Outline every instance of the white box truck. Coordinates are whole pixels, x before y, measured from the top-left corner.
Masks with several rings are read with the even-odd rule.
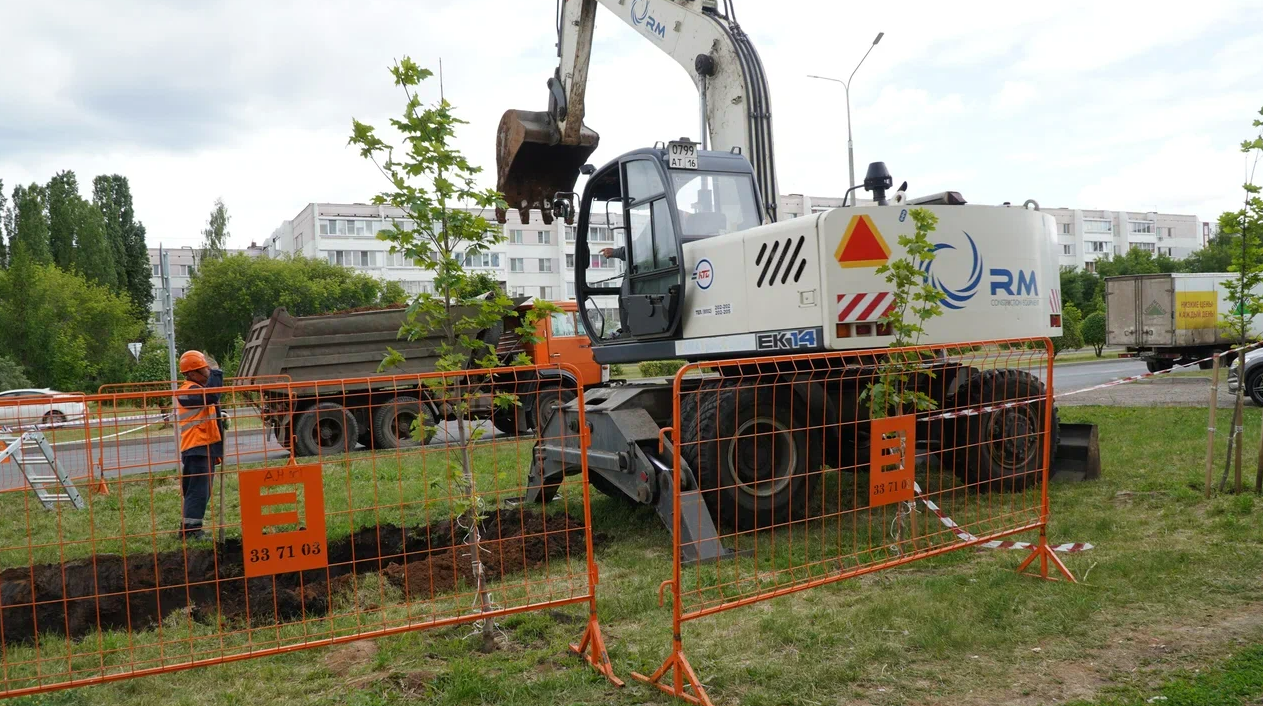
[[[1107,345],[1125,347],[1129,354],[1145,359],[1150,372],[1169,369],[1176,364],[1199,360],[1229,349],[1240,343],[1223,324],[1223,317],[1234,309],[1223,283],[1240,276],[1232,273],[1173,273],[1108,277],[1105,281],[1105,299],[1107,315]],[[1251,338],[1258,337],[1263,317],[1254,317],[1248,326]],[[1263,286],[1254,291],[1263,295]],[[1200,367],[1209,368],[1211,363],[1206,362]]]

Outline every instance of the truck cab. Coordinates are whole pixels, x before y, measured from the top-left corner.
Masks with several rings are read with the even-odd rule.
[[[577,382],[581,389],[609,381],[609,367],[596,362],[593,356],[591,340],[578,322],[579,303],[572,301],[552,302],[560,311],[553,313],[536,323],[536,342],[523,344],[524,350],[534,363],[542,365],[560,363],[572,365],[579,373]]]

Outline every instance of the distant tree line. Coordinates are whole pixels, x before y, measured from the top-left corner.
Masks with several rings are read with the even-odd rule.
[[[0,180],[0,356],[32,385],[69,390],[94,391],[99,384],[127,379],[129,360],[126,343],[142,337],[152,299],[150,270],[144,225],[136,219],[128,179],[120,175],[99,175],[93,180],[91,201],[83,198],[75,172],[61,171],[44,184],[17,185],[7,194]]]

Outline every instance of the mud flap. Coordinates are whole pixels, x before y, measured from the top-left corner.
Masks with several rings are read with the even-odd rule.
[[[1101,474],[1097,425],[1090,424],[1060,423],[1059,428],[1059,443],[1054,450],[1049,479],[1060,482],[1075,482],[1098,479]]]
[[[497,190],[503,193],[509,208],[518,210],[522,223],[529,223],[529,209],[540,209],[545,224],[553,221],[552,205],[555,194],[572,192],[581,169],[600,142],[598,134],[585,126],[579,130],[578,144],[562,144],[558,126],[548,112],[509,110],[504,113],[497,130],[496,148],[497,168]],[[497,209],[497,221],[505,223],[507,214]],[[571,224],[574,214],[566,214],[566,222]]]

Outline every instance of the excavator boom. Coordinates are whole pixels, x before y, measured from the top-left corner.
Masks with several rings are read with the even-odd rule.
[[[740,152],[754,167],[764,221],[775,221],[777,189],[771,131],[770,91],[757,53],[737,23],[729,0],[693,0],[562,0],[558,20],[559,67],[548,81],[549,107],[546,111],[508,110],[502,117],[497,134],[498,186],[510,208],[518,210],[524,224],[531,209],[539,209],[547,223],[555,216],[554,195],[573,191],[580,169],[599,144],[598,134],[583,124],[586,89],[597,6],[601,4],[682,66],[697,86],[701,103],[701,148]],[[497,219],[505,223],[508,214],[500,212]]]

